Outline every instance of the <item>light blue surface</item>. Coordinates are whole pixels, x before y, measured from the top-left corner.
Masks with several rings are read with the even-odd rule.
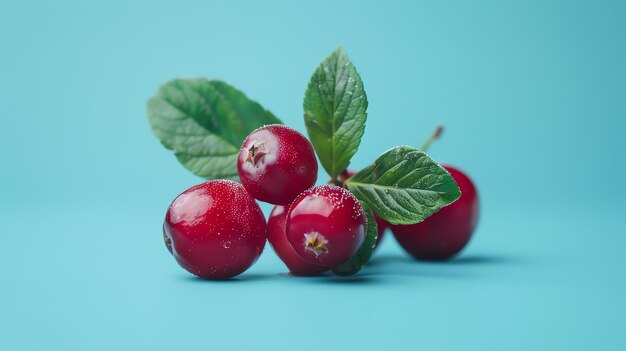
[[[1,229],[0,350],[187,350],[459,349],[626,350],[626,219],[626,162],[626,5],[623,1],[337,2],[173,2],[169,4],[132,1],[112,3],[0,1],[0,217]],[[301,101],[310,75],[321,60],[338,46],[343,44],[361,74],[370,102],[368,126],[353,167],[364,167],[385,149],[400,144],[419,145],[438,123],[446,124],[445,137],[430,150],[433,157],[462,167],[476,180],[482,198],[482,217],[473,242],[457,260],[442,264],[412,262],[389,235],[369,266],[354,278],[325,277],[309,279],[291,278],[269,247],[257,264],[239,278],[226,282],[201,282],[180,269],[165,250],[160,231],[163,213],[174,196],[197,182],[150,134],[144,104],[162,82],[175,77],[199,75],[228,80],[289,124],[304,132]]]

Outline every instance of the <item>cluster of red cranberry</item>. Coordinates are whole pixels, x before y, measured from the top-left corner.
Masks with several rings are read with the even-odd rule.
[[[301,133],[283,125],[268,125],[253,131],[244,141],[237,159],[238,172],[241,184],[227,180],[213,180],[194,186],[176,197],[168,209],[163,228],[165,244],[178,263],[189,272],[206,279],[225,279],[241,274],[260,257],[267,239],[293,275],[319,275],[351,258],[364,242],[367,223],[364,212],[354,195],[339,185],[317,185],[318,164],[312,145]],[[457,169],[445,166],[463,191],[461,198],[424,221],[413,225],[392,225],[377,217],[379,243],[386,228],[390,227],[401,245],[418,259],[446,259],[459,252],[469,240],[477,221],[478,205],[476,190],[470,179]],[[267,222],[255,199],[275,205]],[[346,170],[341,179],[348,178],[354,174]]]

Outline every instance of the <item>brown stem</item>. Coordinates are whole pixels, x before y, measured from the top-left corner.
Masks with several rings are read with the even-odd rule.
[[[422,145],[419,150],[425,152],[426,152],[431,145],[434,141],[438,140],[443,132],[444,127],[441,125],[439,125],[432,134]]]

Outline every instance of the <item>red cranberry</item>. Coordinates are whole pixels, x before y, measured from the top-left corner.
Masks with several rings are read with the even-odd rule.
[[[214,180],[197,185],[187,190],[174,199],[166,214],[163,229],[166,246],[180,265],[188,271],[204,279],[223,279],[232,277],[242,273],[256,261],[262,252],[265,244],[267,227],[260,207],[241,185],[232,181],[222,180]]]
[[[304,136],[295,130],[283,125],[268,125],[253,131],[244,141],[237,160],[238,173],[243,185],[252,196],[259,200],[273,204],[282,205],[288,205],[298,194],[314,185],[317,179],[318,166],[312,145]]]
[[[348,191],[340,187],[335,186],[323,185],[306,190],[295,199],[290,208],[287,218],[287,237],[291,245],[297,254],[308,262],[326,267],[332,267],[345,261],[354,255],[364,241],[366,220],[365,215],[357,199]]]
[[[329,268],[316,265],[307,262],[296,253],[287,239],[286,230],[286,226],[288,207],[278,205],[273,208],[268,220],[268,240],[280,259],[285,263],[292,275],[303,276],[319,275],[329,270]]]
[[[388,222],[374,214],[375,219],[377,224],[377,237],[375,245],[375,248],[377,248],[381,241],[386,230],[389,226]],[[345,170],[340,174],[339,179],[342,183],[343,182],[352,177],[356,172],[349,170]]]
[[[450,166],[444,166],[450,173],[459,186],[462,194],[458,200],[442,209],[422,222],[411,225],[390,225],[393,233],[402,247],[417,259],[428,260],[444,260],[453,256],[462,250],[468,242],[477,224],[479,212],[479,204],[477,190],[469,177],[459,170]]]

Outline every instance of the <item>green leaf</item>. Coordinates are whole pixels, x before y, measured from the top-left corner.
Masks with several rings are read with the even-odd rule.
[[[351,178],[346,181],[346,185],[360,201],[364,202],[382,218],[393,224],[413,224],[423,220],[443,207],[453,202],[460,197],[461,193],[459,187],[449,173],[426,154],[410,146],[398,146],[384,153],[370,166],[357,173]]]
[[[148,112],[149,122],[153,132],[165,147],[174,151],[177,158],[185,167],[198,176],[208,179],[227,179],[239,181],[236,164],[237,156],[242,143],[246,136],[255,129],[266,124],[282,123],[281,121],[259,104],[247,98],[245,94],[225,82],[200,78],[187,78],[185,79],[175,79],[162,85],[158,91],[148,102]]]
[[[353,257],[333,268],[332,270],[336,275],[346,276],[355,274],[365,266],[371,257],[375,247],[378,234],[377,231],[377,224],[374,217],[374,213],[363,203],[361,203],[367,219],[366,236],[364,242]]]
[[[313,74],[306,90],[304,100],[304,118],[309,138],[324,169],[334,180],[344,170],[348,167],[351,159],[358,149],[365,127],[368,103],[361,78],[344,50],[339,48],[323,61]]]

